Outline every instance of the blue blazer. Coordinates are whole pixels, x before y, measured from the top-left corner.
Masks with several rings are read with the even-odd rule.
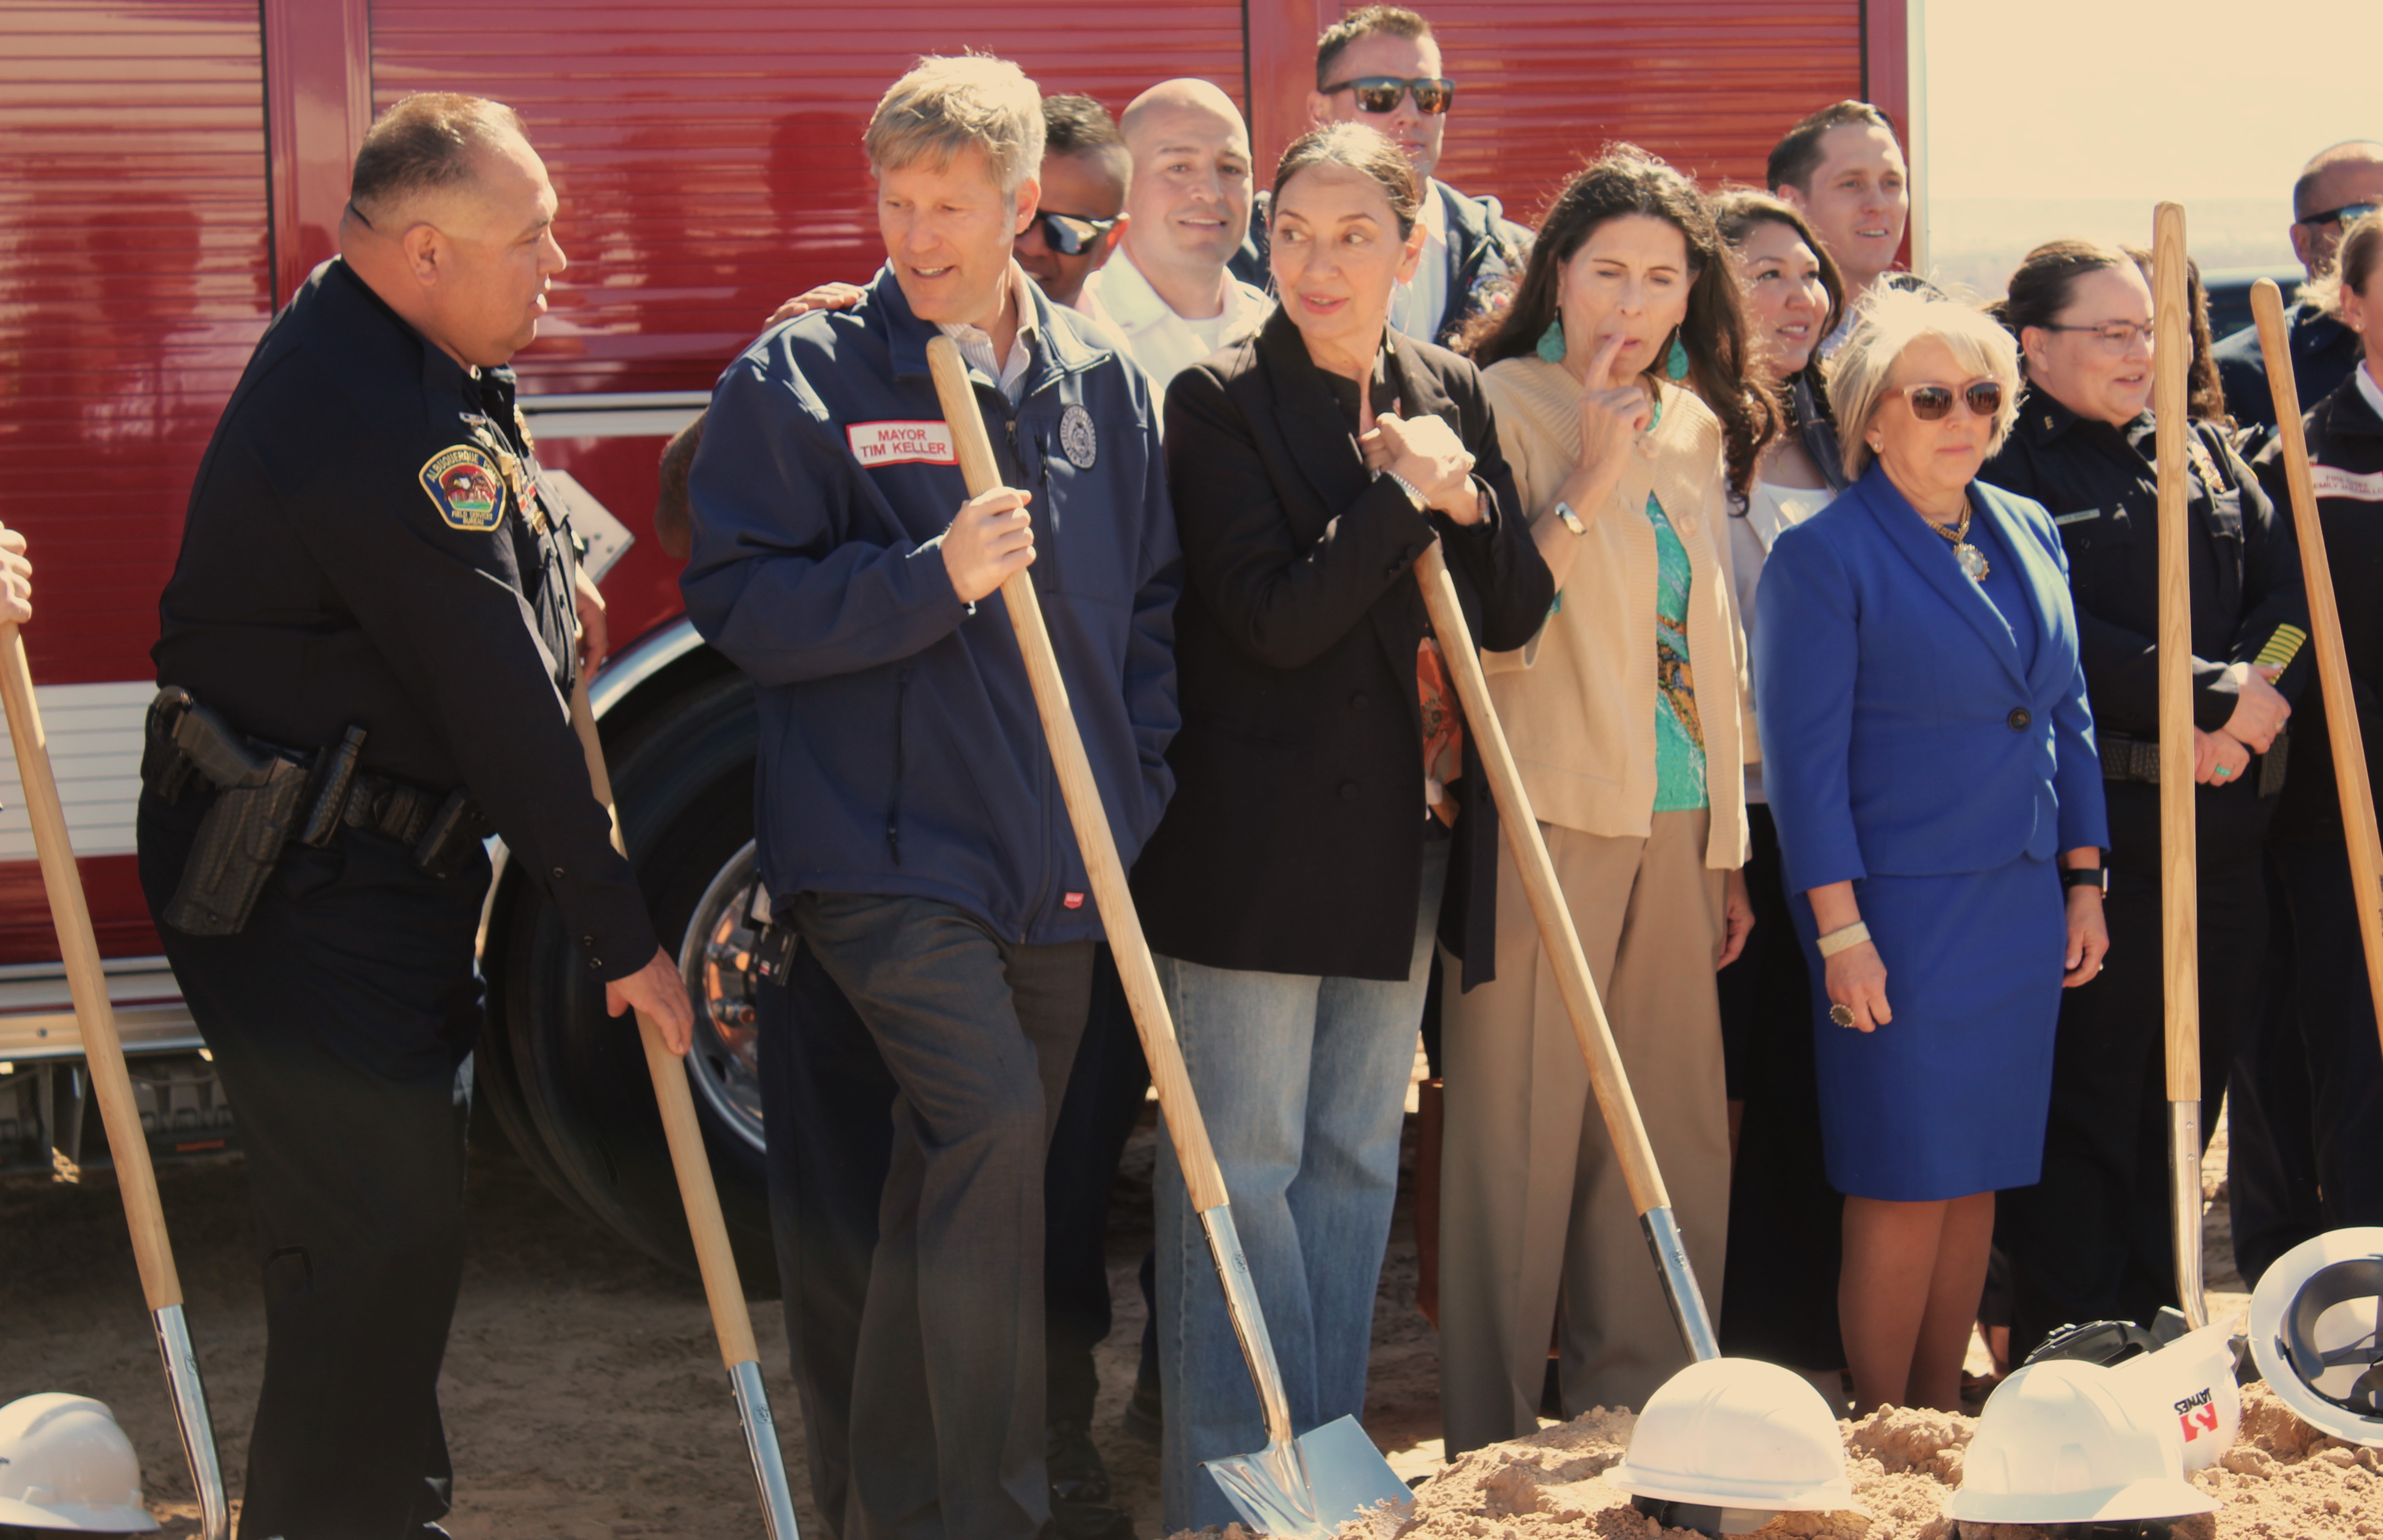
[[[2062,849],[2108,845],[2104,794],[2062,546],[2043,505],[1977,481],[1969,487],[1972,506],[2017,556],[2032,613],[2010,621],[2040,626],[2032,667],[2022,673],[2020,650],[1987,597],[1948,560],[1948,549],[1876,465],[1821,512],[1780,534],[1761,574],[1751,652],[1765,794],[1776,822],[1791,893],[1871,874],[1937,875],[1993,869],[2022,855],[2046,860]]]

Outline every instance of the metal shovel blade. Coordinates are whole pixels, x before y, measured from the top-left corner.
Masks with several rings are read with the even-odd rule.
[[[1266,1535],[1330,1540],[1342,1523],[1387,1501],[1403,1513],[1414,1497],[1353,1417],[1345,1416],[1297,1438],[1292,1444],[1205,1463],[1247,1526]]]

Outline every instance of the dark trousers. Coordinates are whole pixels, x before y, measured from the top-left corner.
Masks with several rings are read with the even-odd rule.
[[[2149,1326],[2162,1306],[2177,1304],[2168,1184],[2169,1111],[2165,1071],[2165,1004],[2155,785],[2113,782],[2108,785],[2113,844],[2111,888],[2105,906],[2111,948],[2097,979],[2064,992],[2058,1025],[2043,1165],[2038,1185],[2004,1191],[1997,1202],[1995,1238],[2014,1269],[2013,1359],[2021,1358],[2060,1324],[2124,1318]],[[2204,1144],[2214,1130],[2236,1043],[2249,1031],[2254,1016],[2267,931],[2266,898],[2260,865],[2266,813],[2248,784],[2200,795],[2199,926],[2201,1103]]]
[[[239,1124],[257,1223],[267,1326],[266,1359],[249,1456],[241,1534],[252,1540],[394,1540],[425,1534],[448,1508],[451,1472],[435,1389],[460,1283],[470,1052],[482,1019],[472,955],[488,865],[441,881],[416,872],[403,845],[348,829],[325,851],[298,848],[278,867],[242,932],[198,939],[159,924],[159,933]],[[144,791],[139,815],[140,874],[152,915],[162,915],[179,881],[206,795],[170,807]]]
[[[1142,1111],[1151,1078],[1110,948],[1096,947],[1089,1015],[1061,1105],[1045,1170],[1044,1285],[1049,1419],[1090,1426],[1099,1388],[1093,1352],[1112,1328],[1111,1299],[1105,1262],[1111,1193],[1123,1151]]]
[[[2267,868],[2272,915],[2263,1018],[2237,1050],[2229,1108],[2229,1200],[2237,1267],[2252,1284],[2285,1251],[2315,1235],[2337,1228],[2383,1225],[2383,1068],[2345,844],[2278,844],[2270,847]]]
[[[1031,1540],[1050,1516],[1043,1462],[1043,1172],[1052,1127],[1088,1009],[1092,943],[1022,948],[1000,942],[977,920],[949,905],[920,898],[804,893],[791,906],[793,925],[865,1024],[895,1083],[892,1149],[853,1364],[850,1479],[858,1535]]]

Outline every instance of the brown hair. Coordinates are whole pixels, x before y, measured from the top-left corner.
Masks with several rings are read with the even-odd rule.
[[[512,107],[489,99],[457,92],[417,92],[403,96],[382,113],[366,132],[352,169],[350,202],[368,226],[376,215],[386,217],[406,200],[420,192],[458,188],[476,177],[475,152],[509,138],[526,140],[523,125]]]
[[[1347,47],[1364,36],[1382,34],[1414,40],[1430,39],[1434,35],[1429,20],[1414,11],[1388,5],[1370,5],[1350,14],[1319,34],[1315,64],[1317,91],[1322,92],[1332,84],[1329,71]]]
[[[2047,327],[2057,324],[2057,316],[2072,301],[2077,280],[2087,273],[2122,268],[2131,260],[2126,253],[2085,240],[2065,239],[2041,244],[2027,253],[2008,282],[2005,297],[1984,307],[2018,339],[2028,326]]]
[[[1722,240],[1734,249],[1740,247],[1758,226],[1771,223],[1790,228],[1817,257],[1819,277],[1829,301],[1820,329],[1821,339],[1832,335],[1846,311],[1845,285],[1840,268],[1806,218],[1790,205],[1771,195],[1748,189],[1731,189],[1715,195],[1710,203]],[[1823,363],[1817,342],[1802,371],[1778,382],[1783,413],[1793,423],[1794,379],[1804,378],[1821,419],[1833,422],[1827,396]]]
[[[2209,422],[2230,429],[2235,425],[2226,405],[2221,376],[2214,357],[2214,338],[2210,322],[2208,296],[2196,261],[2188,255],[2185,264],[2192,358],[2187,372],[2187,415],[2190,420]],[[2156,300],[2155,256],[2151,249],[2129,244],[2121,249],[2132,259]]]
[[[1818,110],[1794,125],[1771,151],[1766,168],[1766,182],[1772,193],[1788,185],[1809,194],[1810,179],[1822,159],[1821,141],[1828,131],[1838,127],[1855,125],[1881,128],[1895,135],[1894,122],[1875,105],[1859,101],[1845,100]]]
[[[1691,363],[1686,382],[1722,423],[1731,484],[1741,491],[1750,486],[1762,450],[1779,430],[1778,410],[1769,397],[1749,384],[1745,372],[1747,343],[1739,284],[1710,208],[1690,179],[1636,145],[1609,144],[1597,160],[1566,181],[1545,214],[1523,278],[1509,307],[1485,314],[1469,326],[1459,346],[1483,366],[1534,352],[1542,335],[1556,322],[1561,271],[1596,229],[1613,218],[1637,215],[1668,222],[1684,237],[1692,276],[1686,314],[1678,334]]]
[[[1275,173],[1269,204],[1270,219],[1280,212],[1282,191],[1298,173],[1320,166],[1337,166],[1354,170],[1377,182],[1388,199],[1402,240],[1412,233],[1421,208],[1421,191],[1411,162],[1387,137],[1362,123],[1347,122],[1315,128],[1302,135],[1285,150]]]

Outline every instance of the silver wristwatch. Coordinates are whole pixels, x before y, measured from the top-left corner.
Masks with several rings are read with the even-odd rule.
[[[1428,511],[1428,503],[1416,487],[1396,472],[1385,470],[1384,476],[1399,487],[1410,501],[1414,510],[1420,512]]]

